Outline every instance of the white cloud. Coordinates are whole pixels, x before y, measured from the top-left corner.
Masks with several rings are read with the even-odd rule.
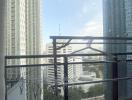
[[[86,22],[83,27],[80,31],[78,35],[85,36],[89,36],[87,35],[94,36],[101,36],[103,32],[103,25],[102,16],[103,18],[102,14],[101,1],[98,1],[98,2],[95,0],[84,0],[84,2],[83,2],[81,11],[79,15],[80,19],[86,18],[83,16],[87,16],[88,20],[91,20],[87,22]]]
[[[79,35],[84,36],[102,36],[103,30],[103,24],[102,20],[92,19],[94,20],[92,20],[89,22],[85,23],[84,27],[82,29],[79,33]]]

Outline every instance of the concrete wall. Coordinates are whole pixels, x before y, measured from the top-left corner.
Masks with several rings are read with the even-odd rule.
[[[5,24],[4,25],[5,22],[4,17],[5,19],[4,15],[5,17],[5,7],[6,9],[5,2],[7,0],[0,0],[0,100],[6,100],[4,99],[5,95],[5,90],[4,86],[5,88],[4,77],[4,30],[5,26],[4,28]]]

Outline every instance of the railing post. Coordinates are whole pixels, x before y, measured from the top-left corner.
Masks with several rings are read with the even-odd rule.
[[[4,74],[5,80],[5,100],[7,100],[7,71],[6,67],[7,63],[7,59],[5,57],[5,76]]]
[[[113,59],[112,68],[112,78],[114,79],[118,78],[118,66],[117,57],[116,55]],[[112,87],[112,100],[118,100],[118,80],[114,81],[113,80]]]
[[[57,53],[56,40],[57,39],[53,39],[53,50],[54,64],[54,69],[55,83],[55,93],[56,97],[55,100],[58,100],[58,84],[57,79],[58,81],[57,74],[57,55],[56,57]]]
[[[68,100],[68,61],[67,57],[64,57],[64,100]]]

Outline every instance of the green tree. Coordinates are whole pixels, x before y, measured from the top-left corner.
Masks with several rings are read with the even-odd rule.
[[[54,89],[46,84],[48,83],[46,82],[44,82],[43,87],[43,100],[55,100],[56,97],[54,93]],[[63,96],[59,95],[58,98],[58,100],[63,100]]]
[[[81,91],[77,88],[75,87],[71,88],[73,87],[69,88],[69,100],[81,100],[81,95],[79,91]]]
[[[87,97],[92,97],[99,96],[104,94],[104,88],[102,84],[97,84],[97,85],[90,87],[87,93]]]

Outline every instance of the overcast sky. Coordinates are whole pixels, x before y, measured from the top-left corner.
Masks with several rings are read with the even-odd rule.
[[[42,28],[43,40],[44,38],[47,42],[48,40],[50,35],[59,35],[60,32],[62,36],[63,35],[74,35],[79,36],[77,35],[90,36],[98,36],[102,35],[103,26],[102,17],[102,0],[43,0],[42,3],[42,17],[43,19],[41,23],[42,24]],[[60,25],[60,29],[59,27]]]

